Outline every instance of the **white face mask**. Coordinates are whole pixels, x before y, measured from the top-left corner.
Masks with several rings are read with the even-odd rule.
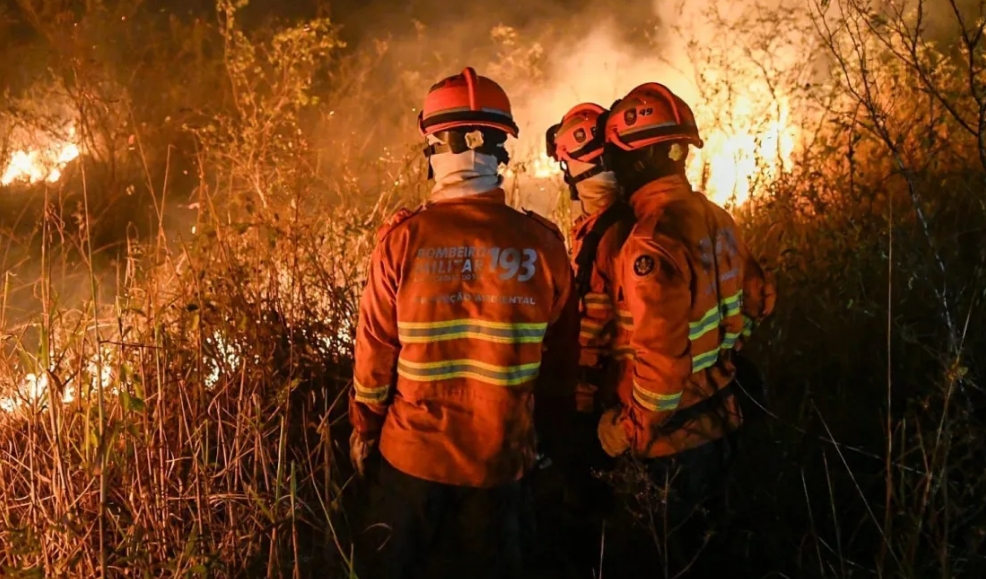
[[[582,214],[591,215],[608,207],[617,201],[619,197],[619,188],[614,173],[610,171],[605,171],[582,181],[576,184],[576,188],[579,194],[579,204]]]
[[[430,161],[435,180],[435,184],[432,191],[434,198],[450,198],[482,193],[492,190],[500,186],[502,178],[497,171],[499,163],[495,156],[471,151],[459,153],[441,153],[430,156]],[[433,144],[442,142],[430,135],[428,141]]]

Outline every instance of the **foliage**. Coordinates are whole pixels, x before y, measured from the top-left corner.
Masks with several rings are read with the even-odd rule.
[[[345,458],[345,409],[356,307],[375,230],[397,205],[418,203],[426,187],[411,118],[424,90],[462,58],[389,39],[347,48],[335,24],[325,18],[244,28],[242,1],[218,0],[218,22],[149,16],[139,1],[87,2],[85,9],[55,0],[20,0],[19,9],[45,43],[46,51],[6,46],[41,72],[9,86],[11,106],[0,112],[0,146],[13,129],[76,119],[89,153],[56,184],[0,191],[5,276],[0,311],[0,566],[5,576],[157,576],[324,575],[349,573],[361,499]],[[982,21],[961,20],[958,37],[930,39],[922,24],[927,2],[910,11],[831,0],[801,12],[754,9],[719,26],[752,32],[734,52],[710,43],[688,43],[699,88],[710,111],[733,110],[745,88],[758,93],[762,107],[778,106],[780,90],[807,139],[790,166],[764,177],[765,192],[735,211],[749,243],[777,279],[779,307],[750,346],[772,387],[771,416],[748,427],[723,527],[736,575],[826,577],[870,572],[903,577],[982,575],[984,537],[983,354],[986,206],[981,190],[986,172]],[[495,73],[507,79],[540,79],[544,73],[544,48],[507,27],[494,27],[490,35]],[[653,492],[630,473],[622,480],[645,499]],[[753,82],[742,83],[751,60],[761,64]],[[559,202],[555,219],[566,223],[568,206]],[[518,154],[513,186],[525,171]]]

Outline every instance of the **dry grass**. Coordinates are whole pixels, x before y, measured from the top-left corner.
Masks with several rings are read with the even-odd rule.
[[[149,36],[147,59],[174,66],[190,80],[184,91],[97,47],[90,61],[62,58],[111,33],[137,38],[118,17],[141,21],[135,3],[95,12],[57,47],[61,66],[51,79],[96,154],[72,166],[58,184],[10,193],[33,195],[17,206],[5,190],[0,208],[8,271],[0,298],[0,399],[13,397],[31,373],[49,388],[0,414],[0,567],[4,576],[305,576],[350,573],[354,530],[343,403],[351,372],[351,337],[364,266],[378,224],[399,204],[421,199],[423,178],[416,151],[375,145],[387,121],[354,135],[337,119],[359,115],[358,101],[388,68],[383,49],[343,53],[336,30],[324,20],[263,29],[248,37],[235,26],[235,7],[221,0],[219,27],[175,22]],[[814,19],[795,31],[781,13],[762,12],[743,26],[763,26],[764,38],[811,33],[826,70],[794,96],[813,142],[768,192],[738,211],[750,241],[777,275],[782,299],[753,349],[773,388],[772,418],[751,427],[732,491],[729,556],[747,562],[750,576],[840,577],[858,573],[911,577],[980,576],[984,571],[983,370],[986,209],[982,192],[986,153],[981,22],[965,21],[966,35],[927,46],[909,36],[918,13],[874,13],[850,0],[814,5]],[[427,70],[392,84],[393,114],[431,81]],[[26,2],[46,37],[57,38],[56,2]],[[741,65],[709,47],[694,52],[697,64]],[[701,79],[711,100],[732,94],[727,79]],[[764,76],[788,83],[805,71],[763,69]],[[770,48],[767,41],[746,47],[751,56]],[[511,54],[530,57],[538,51],[515,45]]]

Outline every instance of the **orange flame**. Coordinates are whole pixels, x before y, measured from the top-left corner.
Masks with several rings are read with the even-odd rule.
[[[691,148],[687,164],[687,175],[693,187],[702,191],[717,204],[740,206],[747,202],[753,195],[764,192],[767,186],[792,165],[792,158],[800,133],[790,117],[790,106],[786,99],[778,96],[778,103],[756,103],[752,97],[738,99],[730,111],[715,111],[719,118],[730,118],[729,127],[714,127],[709,130],[702,130],[702,116],[710,117],[708,110],[698,112],[700,129],[703,133],[704,145],[703,149]],[[536,179],[551,179],[561,176],[561,168],[543,152],[530,163],[528,175]],[[708,125],[712,125],[716,119],[707,118]]]
[[[704,135],[705,143],[703,149],[692,149],[688,162],[687,174],[694,187],[703,189],[710,199],[721,205],[732,204],[739,206],[747,202],[751,196],[765,191],[766,187],[792,165],[792,158],[800,132],[791,120],[789,103],[783,96],[775,103],[755,103],[752,97],[738,98],[730,111],[717,111],[717,113],[730,119],[729,128],[716,128]],[[700,111],[698,121],[701,126],[705,111]]]
[[[43,182],[55,183],[62,177],[62,171],[67,164],[79,157],[81,151],[78,144],[74,142],[76,132],[75,127],[71,126],[68,131],[68,140],[48,139],[37,139],[47,141],[46,145],[36,148],[25,148],[14,150],[7,165],[0,173],[0,185],[6,186],[16,182],[22,182],[28,184]]]

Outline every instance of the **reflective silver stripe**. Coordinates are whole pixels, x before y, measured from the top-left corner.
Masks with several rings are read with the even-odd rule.
[[[739,290],[737,293],[722,300],[718,305],[711,308],[697,321],[689,323],[689,340],[695,341],[717,327],[724,317],[728,317],[740,313],[742,305],[743,291]]]
[[[619,327],[629,330],[633,331],[633,318],[631,312],[627,310],[618,310],[617,315],[617,322]]]
[[[692,357],[692,372],[695,373],[710,367],[714,365],[717,362],[719,353],[719,349],[718,347],[714,350],[709,351]]]
[[[635,382],[633,383],[633,397],[640,405],[649,410],[654,412],[675,410],[679,405],[682,393],[681,391],[673,394],[660,394],[648,391]]]
[[[456,319],[447,321],[423,323],[399,322],[398,327],[399,340],[403,343],[427,343],[467,338],[483,340],[498,343],[539,343],[543,340],[547,327],[547,323],[507,323],[470,319]]]
[[[401,359],[398,363],[398,374],[405,378],[417,381],[430,382],[447,380],[459,378],[470,378],[496,385],[509,386],[525,383],[536,379],[539,374],[540,362],[509,366],[500,366],[469,359],[458,359],[424,363],[412,362]]]
[[[709,331],[717,327],[721,321],[720,308],[716,306],[706,312],[700,320],[689,324],[689,340],[695,341]]]
[[[735,333],[727,332],[724,337],[722,344],[720,346],[720,350],[727,350],[732,348],[736,343],[741,334],[742,333]]]
[[[612,302],[608,294],[602,293],[588,293],[584,296],[583,300],[587,308],[612,309]]]
[[[390,385],[367,388],[354,379],[355,401],[368,404],[383,404],[387,399],[390,392]]]
[[[737,293],[724,299],[721,304],[724,310],[724,315],[727,317],[740,313],[742,305],[743,291],[739,290]]]
[[[755,324],[754,320],[746,316],[743,315],[744,325],[742,332],[742,336],[746,337],[751,335],[754,328]]]

